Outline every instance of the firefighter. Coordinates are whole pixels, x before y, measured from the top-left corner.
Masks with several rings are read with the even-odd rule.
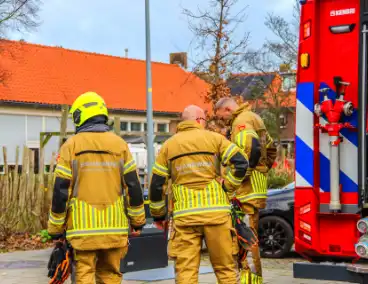
[[[267,193],[267,173],[271,168],[276,157],[276,148],[272,139],[267,130],[261,117],[252,111],[249,103],[245,103],[239,107],[235,100],[231,98],[222,98],[217,103],[215,107],[217,117],[226,121],[230,127],[230,139],[246,152],[249,158],[249,166],[247,170],[246,177],[241,186],[236,192],[236,196],[241,203],[243,212],[249,217],[249,225],[258,233],[259,210],[266,207]],[[241,275],[243,283],[263,283],[262,270],[259,247],[255,246],[252,250],[252,258],[254,268],[252,272],[246,259],[242,264],[243,269]]]
[[[146,221],[141,187],[136,170],[136,165],[129,150],[127,143],[120,137],[109,131],[108,120],[108,111],[103,98],[93,92],[87,92],[76,99],[71,108],[70,113],[76,128],[76,134],[65,142],[60,149],[60,155],[56,166],[53,198],[48,223],[48,232],[55,239],[60,238],[65,230],[66,238],[73,248],[74,254],[76,283],[121,283],[120,262],[127,252],[129,226],[136,234],[141,231]]]
[[[203,110],[197,106],[187,106],[182,115],[183,120],[177,127],[177,133],[165,142],[161,148],[153,167],[150,188],[150,212],[157,226],[162,227],[166,216],[165,196],[167,184],[170,178],[173,195],[173,227],[170,231],[170,238],[168,246],[168,254],[175,262],[176,284],[198,283],[198,273],[202,241],[205,240],[216,276],[220,283],[237,284],[237,274],[234,259],[238,252],[238,245],[230,214],[229,198],[240,185],[245,175],[248,164],[247,158],[243,151],[220,134],[205,130],[205,115]],[[220,163],[229,168],[222,184],[216,182]]]

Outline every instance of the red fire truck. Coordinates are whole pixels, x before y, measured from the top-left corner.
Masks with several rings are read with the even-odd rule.
[[[318,279],[356,283],[368,283],[368,267],[365,263],[368,259],[368,212],[366,119],[367,115],[368,27],[368,0],[301,0],[300,36],[299,43],[297,84],[296,130],[295,145],[296,149],[295,196],[295,250],[310,262],[294,263],[294,278]]]

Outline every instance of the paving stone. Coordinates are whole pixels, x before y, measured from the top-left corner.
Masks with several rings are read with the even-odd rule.
[[[4,254],[0,254],[0,284],[37,284],[48,283],[46,267],[51,250],[47,250],[18,252]],[[293,253],[290,257],[283,259],[262,259],[264,274],[264,284],[325,284],[342,283],[340,282],[294,279],[292,278],[292,264],[296,261],[303,261],[294,254]],[[217,282],[214,273],[210,274],[199,275],[199,284],[216,284]],[[122,284],[137,284],[150,283],[146,281],[123,281]],[[207,253],[202,256],[202,265],[210,265]],[[174,284],[175,280],[167,280],[163,281],[156,281],[151,283],[164,284]],[[65,284],[71,284],[70,279]]]

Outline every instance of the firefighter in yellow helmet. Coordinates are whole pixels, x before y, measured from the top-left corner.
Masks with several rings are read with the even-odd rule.
[[[255,113],[251,111],[251,107],[247,102],[240,106],[231,98],[221,98],[215,106],[217,117],[227,121],[231,128],[230,133],[230,139],[246,152],[249,158],[249,165],[246,176],[241,186],[236,192],[236,196],[241,203],[243,212],[248,215],[249,221],[249,225],[257,232],[258,230],[259,210],[266,207],[267,193],[267,173],[271,168],[276,157],[276,148],[273,141],[268,132],[261,117]],[[255,246],[252,250],[252,257],[254,268],[252,272],[246,259],[242,264],[241,283],[250,284],[259,284],[263,282],[262,274],[262,270],[259,247]]]
[[[76,134],[67,140],[60,149],[60,154],[55,171],[56,175],[51,209],[48,224],[48,232],[55,239],[60,238],[65,231],[66,238],[73,248],[75,253],[75,273],[76,283],[121,283],[120,262],[127,252],[128,244],[128,232],[130,228],[138,233],[146,223],[141,186],[136,171],[136,165],[125,141],[120,137],[109,131],[107,123],[108,113],[104,100],[94,92],[87,92],[76,99],[70,110],[76,129]]]
[[[177,126],[177,133],[165,142],[160,150],[153,167],[150,188],[150,212],[157,224],[161,226],[166,216],[165,195],[165,189],[169,179],[171,179],[173,195],[173,226],[168,246],[169,256],[175,260],[176,284],[198,284],[198,273],[202,240],[205,240],[214,270],[219,283],[237,284],[237,274],[234,259],[238,252],[238,244],[232,224],[230,213],[230,205],[228,195],[232,195],[240,185],[245,175],[248,164],[246,156],[242,150],[221,135],[204,129],[205,119],[204,111],[196,106],[188,106],[182,114],[183,121]],[[226,166],[228,170],[222,184],[216,182],[220,163]]]

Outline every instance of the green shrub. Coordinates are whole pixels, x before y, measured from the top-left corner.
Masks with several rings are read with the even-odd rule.
[[[38,234],[37,232],[37,236],[39,236],[42,243],[46,243],[47,241],[51,240],[51,236],[49,235],[47,230],[45,229],[43,230],[41,230]]]
[[[270,188],[274,189],[281,188],[285,186],[293,181],[293,175],[286,171],[284,172],[277,171],[279,172],[277,172],[273,169],[271,169],[268,174],[268,181],[267,179],[268,184],[268,188]]]

